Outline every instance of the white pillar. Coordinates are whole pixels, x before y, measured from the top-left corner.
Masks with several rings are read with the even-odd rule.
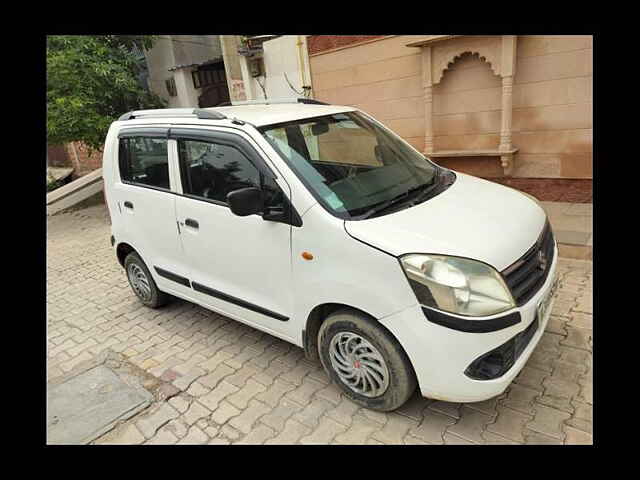
[[[507,151],[512,149],[512,104],[513,76],[504,76],[502,79],[502,101],[501,124],[501,130],[500,151]]]
[[[422,47],[422,62],[423,84],[424,93],[425,115],[425,143],[424,152],[427,154],[434,152],[433,114],[433,97],[431,57],[431,47]]]

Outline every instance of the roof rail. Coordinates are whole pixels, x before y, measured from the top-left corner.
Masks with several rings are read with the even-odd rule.
[[[301,97],[294,97],[290,98],[277,98],[269,99],[255,100],[232,102],[232,106],[253,105],[280,104],[294,103],[311,104],[328,105],[330,104],[313,99]]]
[[[228,118],[219,112],[200,109],[186,108],[170,108],[168,109],[159,109],[141,110],[128,112],[119,117],[118,121],[124,121],[142,117],[149,118],[176,117],[190,117],[194,116],[199,119],[222,120]]]

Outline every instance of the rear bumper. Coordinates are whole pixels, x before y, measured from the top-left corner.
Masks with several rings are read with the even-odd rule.
[[[466,375],[465,371],[475,360],[500,346],[527,329],[536,319],[538,305],[552,287],[556,279],[557,261],[557,250],[548,277],[540,289],[528,302],[513,310],[520,313],[521,319],[519,323],[497,331],[476,333],[456,330],[428,321],[419,305],[412,306],[396,314],[384,318],[379,321],[394,334],[405,350],[414,368],[422,395],[429,398],[454,402],[471,402],[487,400],[502,393],[522,369],[544,333],[553,304],[552,299],[543,319],[537,319],[537,328],[520,354],[509,369],[497,378],[486,380],[475,380]]]

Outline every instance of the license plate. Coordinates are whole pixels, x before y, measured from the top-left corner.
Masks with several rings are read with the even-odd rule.
[[[557,286],[557,277],[553,282],[552,286],[543,299],[539,303],[537,308],[538,318],[541,323],[546,317],[548,311],[553,299]]]

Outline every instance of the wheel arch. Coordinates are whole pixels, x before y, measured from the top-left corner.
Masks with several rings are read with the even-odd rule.
[[[387,331],[388,331],[373,315],[359,308],[349,305],[341,303],[324,303],[314,307],[310,312],[307,318],[303,335],[303,346],[306,358],[313,360],[319,360],[317,344],[317,339],[320,328],[323,322],[333,313],[340,310],[347,309],[360,313],[373,320]],[[395,338],[395,336],[390,332],[388,333]]]
[[[124,268],[124,262],[126,257],[132,252],[138,253],[139,254],[137,250],[131,245],[125,242],[117,243],[116,250],[116,254],[119,264]]]

